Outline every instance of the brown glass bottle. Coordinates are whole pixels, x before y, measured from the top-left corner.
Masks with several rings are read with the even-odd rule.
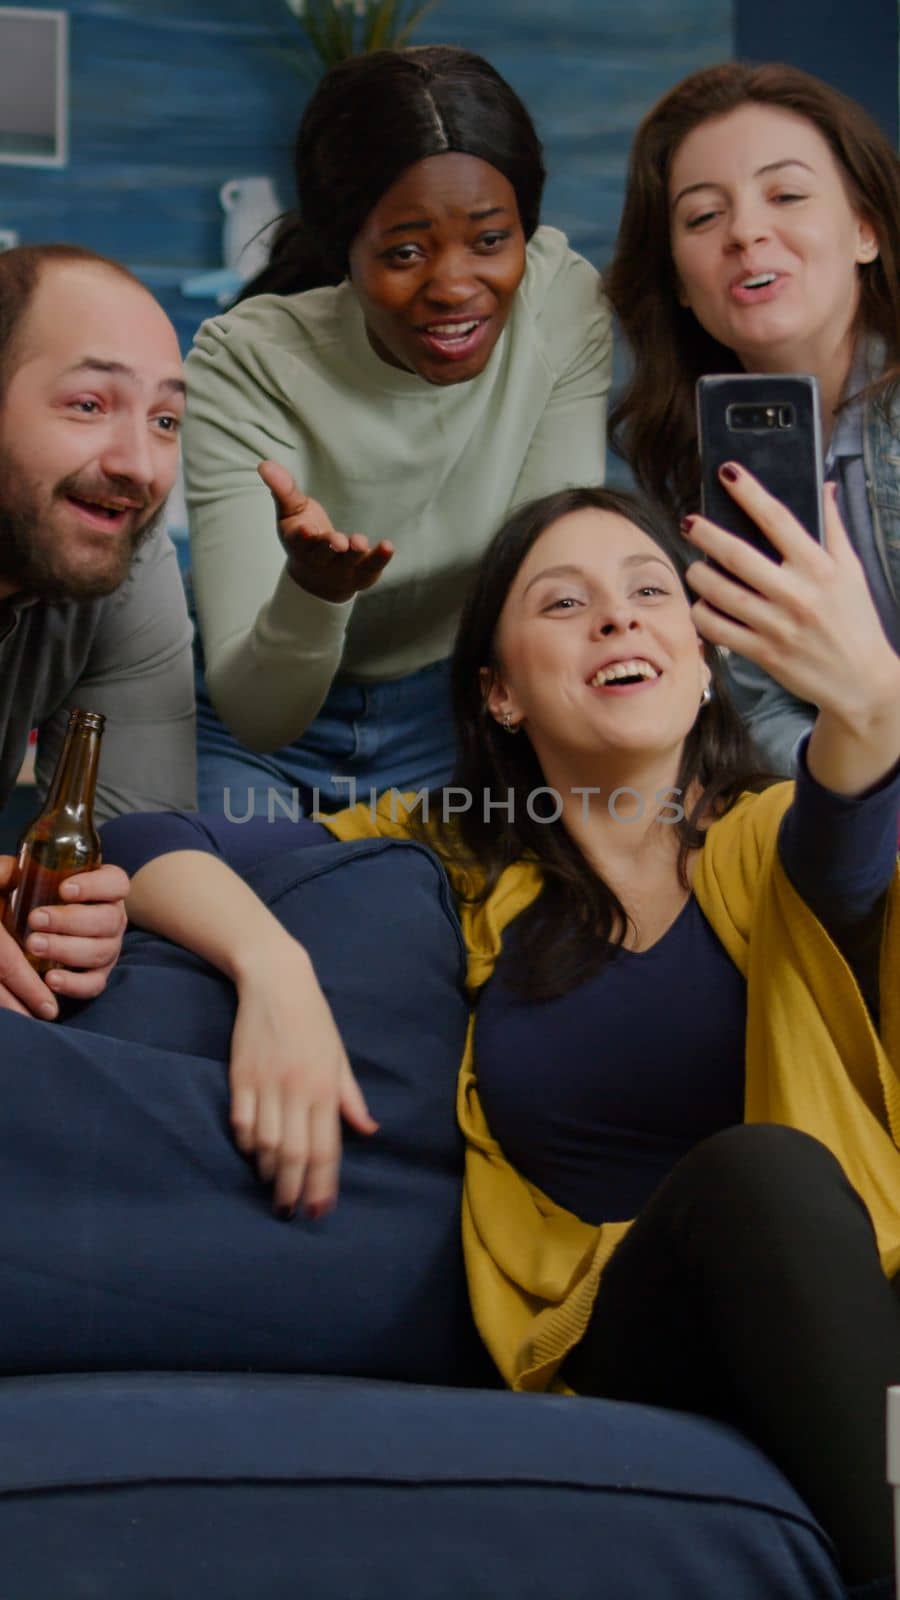
[[[70,712],[67,733],[44,807],[23,834],[19,843],[14,871],[2,916],[2,925],[23,947],[27,936],[29,913],[38,906],[59,903],[59,886],[65,878],[99,865],[101,858],[100,841],[92,818],[101,738],[105,719],[101,714],[76,709]],[[49,971],[54,962],[25,953],[39,975]]]

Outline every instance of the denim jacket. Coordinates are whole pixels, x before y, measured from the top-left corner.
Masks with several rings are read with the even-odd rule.
[[[900,602],[900,384],[891,404],[870,398],[866,408],[864,432],[864,454],[868,495],[878,549],[896,599]]]
[[[866,396],[863,415],[863,455],[867,490],[876,550],[891,591],[900,609],[900,385],[890,404],[879,394]],[[795,697],[760,668],[742,657],[733,655],[727,660],[732,695],[768,766],[778,774],[793,775],[798,741],[811,729],[816,713],[815,707]],[[871,340],[867,355],[870,381],[881,369],[884,353],[879,343]]]

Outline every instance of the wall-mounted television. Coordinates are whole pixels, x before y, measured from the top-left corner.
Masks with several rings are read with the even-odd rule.
[[[0,5],[0,163],[52,167],[64,166],[68,156],[68,14],[64,11]]]

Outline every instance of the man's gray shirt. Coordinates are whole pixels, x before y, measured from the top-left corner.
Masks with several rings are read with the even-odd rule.
[[[110,595],[96,600],[51,603],[21,594],[0,601],[0,811],[5,805],[21,767],[31,728],[38,728],[36,776],[40,796],[45,795],[64,737],[71,707],[101,712],[106,718],[98,780],[96,814],[99,819],[136,810],[191,809],[196,805],[195,717],[190,623],[175,549],[166,531],[160,530],[140,549],[124,583]]]

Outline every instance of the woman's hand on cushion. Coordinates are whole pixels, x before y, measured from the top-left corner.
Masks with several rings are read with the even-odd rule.
[[[377,1130],[354,1076],[329,1006],[304,950],[288,938],[277,954],[269,950],[260,967],[237,981],[238,1007],[232,1038],[230,1067],[231,1119],[237,1145],[245,1154],[254,1155],[261,1181],[273,1184],[273,1206],[280,1216],[290,1215],[301,1200],[307,1215],[318,1218],[334,1206],[337,1198],[341,1149],[340,1116],[359,1132],[368,1135]]]
[[[393,546],[383,539],[372,548],[364,535],[356,533],[350,536],[335,530],[324,508],[316,501],[299,490],[287,469],[274,461],[265,461],[258,467],[259,475],[272,494],[276,504],[279,537],[286,552],[289,574],[300,587],[317,597],[333,603],[342,603],[375,583],[393,555]]]

